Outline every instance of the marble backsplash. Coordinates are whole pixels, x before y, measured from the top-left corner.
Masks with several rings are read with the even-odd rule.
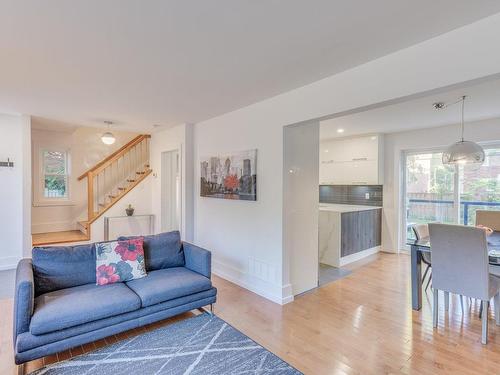
[[[322,203],[346,204],[355,205],[383,206],[383,185],[319,185],[319,202]],[[368,193],[368,199],[366,198]]]

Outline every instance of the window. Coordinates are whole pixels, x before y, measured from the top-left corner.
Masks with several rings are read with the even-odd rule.
[[[485,148],[486,158],[484,164],[478,169],[469,169],[461,167],[459,175],[460,177],[459,183],[461,208],[460,215],[460,223],[466,225],[475,225],[475,216],[476,210],[500,210],[500,147],[490,148]]]
[[[42,170],[41,179],[41,195],[43,200],[50,200],[69,199],[69,187],[68,154],[66,151],[50,150],[42,150],[41,155],[41,172]]]
[[[478,169],[463,166],[454,168],[444,166],[441,161],[442,151],[427,151],[407,153],[404,161],[405,173],[405,212],[403,216],[405,232],[404,241],[408,238],[414,238],[411,228],[412,224],[433,222],[456,223],[467,225],[475,225],[475,216],[476,210],[500,210],[500,146],[486,146],[485,150],[486,158],[485,163]]]

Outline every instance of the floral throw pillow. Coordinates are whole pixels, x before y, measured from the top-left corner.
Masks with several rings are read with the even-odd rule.
[[[143,237],[128,240],[96,243],[96,285],[104,285],[118,282],[122,282],[140,278],[146,276],[143,245]]]

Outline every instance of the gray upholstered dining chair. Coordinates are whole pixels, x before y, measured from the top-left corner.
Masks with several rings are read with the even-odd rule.
[[[426,266],[422,280],[422,286],[425,281],[427,275],[429,275],[425,288],[426,293],[432,279],[432,269],[431,271],[432,264],[432,260],[431,253],[427,252],[421,252],[422,260]],[[417,240],[428,239],[430,238],[429,229],[429,223],[425,224],[416,224],[412,225],[413,231]],[[445,305],[445,309],[448,310],[449,306],[449,293],[444,291]],[[464,313],[464,309],[463,296],[461,294],[460,297],[461,312]]]
[[[494,230],[495,231],[500,231],[500,211],[499,211],[476,210],[476,225],[482,225],[486,227],[488,227]]]
[[[481,300],[483,308],[482,321],[482,343],[487,344],[488,320],[488,301],[495,296],[495,316],[497,325],[500,325],[499,304],[500,278],[489,274],[488,248],[485,231],[479,228],[456,225],[442,224],[429,224],[430,238],[432,249],[433,283],[432,281],[434,303],[433,310],[433,326],[437,328],[439,307],[438,298],[438,290],[454,293]]]

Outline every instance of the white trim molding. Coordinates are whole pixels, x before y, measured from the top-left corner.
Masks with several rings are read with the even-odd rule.
[[[223,263],[212,258],[212,272],[216,275],[220,277],[255,293],[278,304],[283,305],[293,301],[292,289],[290,284],[283,286],[262,279],[249,273],[232,266]]]
[[[0,271],[7,270],[16,269],[18,262],[23,258],[13,256],[11,257],[6,257],[0,258]]]
[[[350,255],[340,258],[340,263],[339,261],[340,267],[341,267],[348,264],[362,259],[370,255],[371,255],[375,254],[379,252],[381,248],[381,246],[375,246],[377,247],[370,248]]]

